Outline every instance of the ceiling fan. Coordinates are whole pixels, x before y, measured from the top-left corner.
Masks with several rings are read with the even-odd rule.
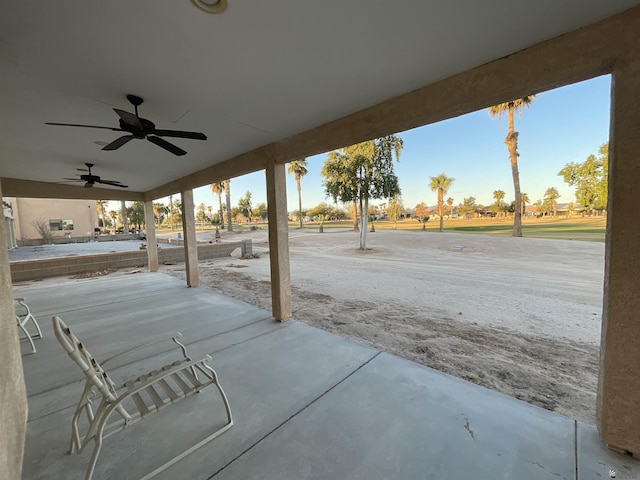
[[[127,99],[135,107],[135,114],[130,113],[116,108],[113,109],[119,117],[119,128],[92,125],[46,122],[47,125],[92,128],[105,129],[115,131],[127,132],[128,134],[120,137],[102,148],[102,150],[116,150],[135,138],[140,139],[145,139],[178,156],[185,155],[187,152],[173,144],[160,137],[169,137],[202,140],[208,139],[204,133],[184,131],[156,129],[155,124],[149,120],[142,118],[138,115],[138,106],[143,103],[143,98],[133,95],[127,95]]]
[[[96,182],[97,183],[114,186],[122,188],[128,188],[128,186],[123,184],[118,181],[101,179],[101,177],[91,173],[91,168],[95,165],[91,163],[85,163],[87,169],[80,168],[76,170],[89,173],[79,175],[79,178],[64,178],[63,180],[71,182],[85,182],[84,188],[92,188]]]

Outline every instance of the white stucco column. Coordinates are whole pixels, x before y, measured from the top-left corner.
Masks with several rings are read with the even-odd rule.
[[[638,275],[640,271],[640,222],[637,217],[638,187],[640,183],[640,58],[635,62],[615,71],[612,78],[612,110],[609,149],[609,188],[605,258],[603,315],[602,322],[601,352],[597,404],[597,424],[602,440],[612,448],[630,452],[640,457],[640,354],[640,293],[638,289]]]
[[[22,460],[23,456],[26,430],[27,412],[26,390],[24,381],[20,347],[14,312],[11,277],[6,240],[8,236],[6,229],[8,224],[0,220],[0,426],[0,477],[10,479],[21,479]],[[3,191],[0,184],[0,199]]]
[[[158,271],[159,262],[158,261],[158,253],[155,228],[155,220],[153,208],[153,200],[149,201],[145,201],[145,224],[146,238],[148,261],[148,268],[150,272],[154,272]]]
[[[272,159],[267,163],[266,179],[268,210],[268,222],[272,304],[272,314],[276,320],[284,321],[291,317],[292,309],[290,265],[288,242],[288,217],[286,191],[286,173],[284,164],[276,164]]]
[[[188,287],[195,287],[199,285],[198,257],[195,224],[193,192],[192,190],[181,191],[182,203],[182,218],[185,256],[186,278]]]

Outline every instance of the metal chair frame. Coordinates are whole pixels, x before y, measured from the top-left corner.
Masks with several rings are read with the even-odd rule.
[[[26,313],[21,315],[16,310],[15,315],[18,328],[24,333],[32,348],[32,354],[36,354],[36,348],[33,339],[42,339],[42,333],[38,323],[31,311],[24,298],[14,298],[15,301],[25,309]],[[31,321],[34,325],[37,332],[33,335],[30,334],[27,328],[28,324]]]
[[[193,360],[188,356],[186,347],[177,340],[182,336],[179,332],[169,337],[162,338],[141,344],[114,355],[99,363],[95,359],[59,317],[53,316],[53,325],[55,336],[71,358],[82,370],[87,379],[72,420],[72,432],[70,453],[82,453],[89,442],[93,442],[94,446],[89,464],[85,475],[85,480],[91,479],[98,457],[104,439],[142,420],[148,416],[196,393],[213,384],[217,387],[225,406],[227,423],[222,427],[165,464],[145,476],[143,480],[153,477],[229,429],[234,424],[228,400],[224,391],[220,385],[215,370],[206,363],[212,359],[209,354],[198,360]],[[171,340],[180,348],[183,358],[135,379],[129,380],[118,386],[112,380],[103,367],[107,363],[141,349]],[[115,421],[107,422],[114,411],[118,413]],[[83,428],[79,427],[79,420],[86,421],[87,426]],[[93,399],[99,400],[98,407],[94,410]],[[128,400],[127,407],[122,403]]]

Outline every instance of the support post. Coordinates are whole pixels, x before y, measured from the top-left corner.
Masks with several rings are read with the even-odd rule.
[[[612,95],[609,149],[609,187],[605,255],[604,291],[600,363],[597,403],[597,425],[602,439],[611,449],[630,452],[640,458],[640,348],[640,296],[638,292],[638,274],[640,267],[640,224],[633,211],[640,182],[640,57],[615,71],[612,77]]]
[[[2,478],[13,479],[21,478],[22,463],[25,441],[27,417],[27,399],[22,366],[20,345],[15,318],[10,267],[6,241],[8,237],[7,223],[0,217],[0,406],[0,464],[0,470]],[[1,184],[0,186],[0,198],[2,197]]]
[[[148,262],[148,268],[150,272],[154,272],[158,271],[159,266],[157,245],[155,227],[155,218],[153,208],[153,200],[145,201],[144,205],[145,209],[145,221],[146,239]]]
[[[182,203],[182,217],[185,259],[186,275],[187,285],[190,287],[195,287],[199,285],[198,259],[194,209],[193,190],[181,191]]]
[[[274,318],[279,321],[284,321],[291,317],[292,309],[289,251],[288,244],[288,218],[286,192],[286,173],[284,164],[276,164],[274,160],[270,159],[267,164],[266,173],[266,183],[268,210],[268,222],[272,304],[272,313]]]

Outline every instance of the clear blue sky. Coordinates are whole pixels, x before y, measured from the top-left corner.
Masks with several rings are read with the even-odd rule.
[[[493,202],[493,190],[505,190],[507,202],[514,199],[511,171],[504,139],[508,120],[490,119],[486,109],[435,124],[400,133],[404,141],[400,162],[396,164],[404,206],[411,209],[421,201],[432,207],[436,202],[436,194],[428,189],[429,177],[443,172],[455,180],[448,194],[457,206],[466,197],[473,196],[479,204],[488,205]],[[519,133],[519,164],[521,188],[533,202],[542,199],[547,188],[556,187],[560,194],[559,203],[575,201],[574,192],[557,174],[566,163],[584,161],[589,154],[596,153],[600,145],[608,141],[610,101],[610,76],[605,76],[540,94],[516,122],[516,129]],[[327,155],[323,154],[307,158],[309,174],[302,179],[303,209],[311,208],[323,201],[332,202],[325,197],[320,172]],[[234,207],[247,190],[251,192],[253,205],[266,201],[265,176],[263,172],[255,173],[231,179],[231,201]],[[194,190],[194,203],[217,206],[217,198],[207,186]],[[296,185],[292,175],[287,175],[288,211],[298,210]]]

